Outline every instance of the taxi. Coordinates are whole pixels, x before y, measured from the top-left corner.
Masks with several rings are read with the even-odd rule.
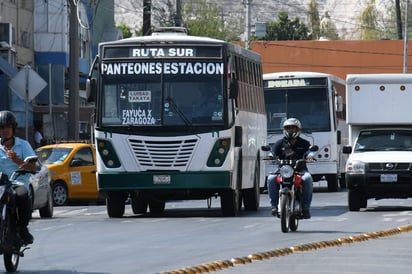
[[[99,194],[96,181],[96,152],[94,144],[82,143],[59,143],[40,147],[35,150],[41,162],[49,168],[51,174],[52,184],[52,193],[54,205],[59,206],[67,205],[71,201],[96,201],[100,200]]]

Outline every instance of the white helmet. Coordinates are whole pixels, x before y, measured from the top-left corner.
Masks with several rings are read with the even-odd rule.
[[[297,138],[300,134],[302,129],[301,124],[299,120],[295,118],[288,118],[283,124],[283,132],[285,137],[288,138]],[[297,128],[297,130],[292,132],[293,131],[287,131],[285,127],[292,126],[298,127]]]

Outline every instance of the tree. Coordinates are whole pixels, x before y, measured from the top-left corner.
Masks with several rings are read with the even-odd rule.
[[[261,40],[310,40],[311,38],[310,32],[307,26],[303,22],[302,24],[298,18],[291,20],[289,18],[287,12],[282,11],[278,15],[278,20],[274,22],[269,22],[267,25],[267,29],[265,37]]]
[[[118,28],[122,31],[123,37],[124,38],[128,38],[132,36],[132,34],[129,27],[127,25],[123,24],[123,25],[116,26],[116,28]]]
[[[335,24],[331,21],[330,17],[328,12],[326,11],[320,22],[320,36],[326,39],[331,40],[338,40],[339,38]]]
[[[311,32],[312,39],[314,40],[318,40],[320,37],[320,20],[317,2],[316,0],[311,0],[309,4],[308,5],[308,15],[309,21],[308,26]]]
[[[382,32],[378,30],[378,21],[377,23],[378,16],[378,12],[376,9],[375,4],[375,0],[370,0],[366,7],[358,18],[359,21],[361,25],[360,34],[360,39],[362,40],[375,39],[380,39],[382,35],[381,36]]]
[[[168,0],[167,0],[165,4],[163,5],[153,5],[152,8],[152,19],[155,23],[161,27],[170,27],[175,26],[175,21],[177,13],[176,12],[176,1]]]
[[[239,40],[240,36],[243,31],[242,24],[242,18],[240,17],[234,18],[224,17],[216,4],[208,4],[207,1],[201,1],[196,3],[186,4],[183,9],[182,15],[183,19],[183,26],[187,28],[190,35],[203,36],[229,41],[234,41]]]

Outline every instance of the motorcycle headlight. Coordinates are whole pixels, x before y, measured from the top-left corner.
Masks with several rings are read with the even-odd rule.
[[[292,167],[288,165],[285,165],[280,168],[280,175],[285,178],[289,178],[293,176],[293,169]]]

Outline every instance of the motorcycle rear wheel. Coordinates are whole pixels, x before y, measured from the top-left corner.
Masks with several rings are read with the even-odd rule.
[[[289,195],[282,195],[280,196],[281,202],[281,207],[280,211],[281,227],[282,232],[287,233],[289,230],[289,220],[291,216],[290,199]]]
[[[6,252],[3,254],[4,264],[7,271],[8,272],[16,272],[18,267],[20,256],[20,254],[11,252]]]

